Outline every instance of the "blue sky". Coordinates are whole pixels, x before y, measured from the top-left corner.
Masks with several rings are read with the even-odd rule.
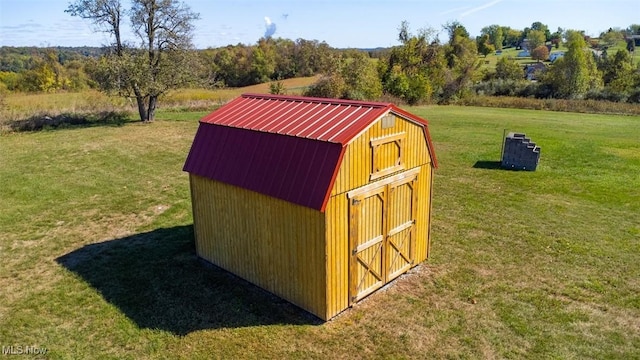
[[[539,21],[548,25],[552,32],[559,28],[585,30],[588,35],[596,36],[610,27],[625,28],[640,21],[638,14],[638,0],[437,0],[224,0],[184,0],[201,18],[196,23],[194,43],[198,48],[216,47],[239,43],[253,44],[269,30],[275,31],[273,37],[326,41],[330,46],[339,48],[352,47],[367,48],[397,45],[397,29],[403,20],[408,21],[412,30],[430,27],[442,32],[442,25],[455,19],[465,26],[472,36],[478,35],[482,27],[495,24],[521,29]],[[72,17],[63,11],[68,7],[69,0],[0,0],[0,46],[99,46],[109,42],[105,34],[94,32],[88,21]],[[441,39],[447,38],[443,33]]]

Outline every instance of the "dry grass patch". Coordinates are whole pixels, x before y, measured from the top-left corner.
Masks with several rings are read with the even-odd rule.
[[[633,115],[636,116],[640,115],[640,104],[599,100],[578,100],[556,99],[541,99],[507,96],[472,96],[457,101],[457,105],[470,106],[523,109],[527,109],[569,112],[600,114]]]
[[[269,93],[271,83],[260,84],[237,88],[213,89],[209,90],[205,89],[181,89],[170,93],[162,99],[161,106],[166,110],[182,110],[186,109],[193,110],[206,110],[225,103],[230,100],[244,93]],[[319,76],[305,77],[280,80],[285,89],[285,93],[291,95],[300,95],[303,91],[317,80]]]
[[[136,118],[137,111],[135,100],[114,96],[109,96],[96,90],[77,92],[27,94],[23,93],[11,93],[4,97],[4,103],[0,108],[0,132],[30,131],[62,127],[108,125],[121,125],[128,121]],[[161,97],[158,108],[161,117],[164,112],[203,111],[209,111],[244,93],[270,93],[270,82],[239,88],[209,89],[197,89],[191,88],[172,91]],[[300,95],[309,86],[318,80],[317,76],[281,80],[288,95]]]

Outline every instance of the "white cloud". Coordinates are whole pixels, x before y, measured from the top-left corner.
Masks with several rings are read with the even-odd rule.
[[[270,18],[265,16],[264,18],[265,22],[265,30],[264,37],[267,38],[271,37],[276,31],[276,24],[272,22]]]
[[[464,17],[480,11],[493,6],[503,1],[504,0],[495,0],[476,7],[464,12],[459,16]]]
[[[460,7],[444,11],[439,13],[440,16],[443,16],[449,14],[454,13],[468,9],[469,9],[469,6],[463,6],[465,7]]]

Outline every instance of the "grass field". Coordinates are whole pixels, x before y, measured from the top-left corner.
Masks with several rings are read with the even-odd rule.
[[[135,100],[113,96],[109,96],[96,90],[87,90],[82,92],[68,93],[10,93],[3,99],[5,104],[0,101],[0,132],[6,131],[9,123],[47,116],[52,117],[62,114],[81,114],[102,112],[125,111],[135,113],[136,109]],[[180,111],[198,109],[209,109],[214,106],[219,105],[247,92],[269,93],[270,82],[239,88],[211,89],[181,89],[169,92],[161,98],[159,105],[159,111]],[[309,86],[315,82],[318,77],[314,76],[281,80],[286,92],[290,95],[299,95]]]
[[[495,52],[489,54],[485,57],[483,56],[479,56],[482,68],[494,70],[498,60],[505,57],[510,59],[522,66],[529,64],[532,64],[538,62],[530,57],[519,57],[517,56],[520,51],[513,47],[503,49],[501,55],[496,55]],[[556,51],[555,49],[552,50]]]
[[[522,66],[538,62],[530,57],[519,57],[517,56],[520,51],[513,47],[503,49],[501,55],[497,55],[493,52],[485,57],[480,55],[479,59],[480,59],[482,68],[487,69],[495,69],[496,63],[500,58],[505,57],[512,59]],[[609,55],[613,55],[618,51],[626,51],[626,42],[621,41],[616,45],[608,50]],[[632,56],[632,60],[636,65],[640,65],[640,57],[637,50]],[[559,52],[566,52],[568,49],[564,45],[557,49],[553,47],[550,53]],[[546,62],[547,66],[551,62]]]
[[[193,102],[200,102],[207,107],[213,104],[221,104],[244,93],[269,93],[271,83],[263,83],[255,85],[239,88],[233,88],[209,90],[199,89],[183,89],[172,92],[164,99],[163,106],[180,108],[186,105],[189,108],[193,108]],[[281,81],[287,94],[292,95],[301,95],[303,91],[317,80],[319,76],[306,77],[287,79]]]
[[[228,358],[352,358],[485,358],[634,359],[640,355],[640,126],[640,117],[598,115],[451,106],[410,108],[412,112],[428,118],[440,166],[435,177],[432,258],[326,324],[308,314],[220,270],[203,266],[195,257],[188,178],[181,169],[202,113],[161,113],[153,124],[129,123],[0,135],[0,288],[0,346],[47,348],[46,359]],[[524,132],[542,147],[541,163],[535,173],[497,170],[503,129]]]

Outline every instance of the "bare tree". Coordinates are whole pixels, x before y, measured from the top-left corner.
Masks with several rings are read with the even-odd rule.
[[[120,0],[78,0],[74,3],[71,3],[65,12],[69,13],[73,16],[77,16],[92,21],[99,31],[103,31],[115,37],[115,44],[113,45],[118,55],[121,55],[123,49],[120,29],[123,12]]]
[[[115,37],[114,52],[102,58],[97,67],[96,75],[103,90],[136,99],[140,119],[144,122],[153,121],[158,100],[160,96],[170,90],[184,85],[193,79],[193,68],[197,66],[197,56],[189,56],[192,49],[191,35],[194,29],[193,22],[199,18],[199,14],[192,12],[187,5],[177,0],[132,0],[130,9],[126,12],[129,16],[133,32],[140,38],[140,46],[125,46],[121,36],[122,15],[125,14],[120,0],[76,0],[66,11],[72,15],[91,20],[97,27]]]

